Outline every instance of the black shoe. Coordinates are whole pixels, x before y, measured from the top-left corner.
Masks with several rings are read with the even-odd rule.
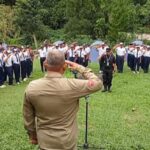
[[[107,90],[108,89],[104,89],[103,91],[102,89],[102,92],[106,92]]]
[[[112,92],[109,88],[108,92],[111,93]]]
[[[112,92],[110,88],[108,88],[108,92],[111,93]]]

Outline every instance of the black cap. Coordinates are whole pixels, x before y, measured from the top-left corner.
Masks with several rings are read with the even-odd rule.
[[[110,48],[106,48],[106,52],[110,52],[112,50]]]

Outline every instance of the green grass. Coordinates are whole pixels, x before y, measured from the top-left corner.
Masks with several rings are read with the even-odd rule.
[[[132,74],[126,66],[123,74],[114,74],[112,90],[112,93],[103,93],[100,91],[90,96],[89,105],[89,123],[88,140],[89,146],[94,146],[99,148],[107,150],[150,150],[150,74],[145,74],[141,72],[140,74]],[[12,86],[8,86],[4,89],[0,89],[0,150],[36,150],[38,146],[33,146],[28,143],[28,136],[27,136],[23,126],[22,109],[23,100],[23,96],[25,88],[29,82],[29,81],[20,85]],[[83,145],[84,141],[85,117],[85,100],[81,99],[80,107],[80,111],[78,112],[79,132],[79,136],[78,145]],[[30,78],[30,81],[43,76],[44,75],[40,72],[39,63],[36,61],[34,65],[34,73],[32,78]],[[98,64],[90,64],[90,67],[96,72],[98,72]],[[67,72],[67,76],[71,76],[71,72]]]

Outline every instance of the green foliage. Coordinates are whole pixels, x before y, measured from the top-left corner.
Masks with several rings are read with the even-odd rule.
[[[94,30],[94,25],[97,19],[97,11],[99,7],[99,5],[98,1],[87,0],[87,1],[78,0],[76,1],[70,0],[67,2],[66,11],[68,12],[66,12],[68,19],[68,21],[65,27],[66,31],[67,32],[69,36],[73,36],[74,37],[78,34],[83,34],[90,35],[94,37],[95,37]]]
[[[14,20],[13,15],[14,17],[14,12],[11,8],[10,6],[0,5],[0,40],[5,41],[7,41],[10,35],[12,35],[15,31],[15,27],[13,23]]]
[[[148,26],[150,29],[150,0],[147,0],[147,2],[145,5],[144,4],[142,8],[141,6],[140,13],[141,18],[141,22],[144,26]]]
[[[15,5],[16,1],[17,0],[0,0],[0,4],[10,5],[11,6]]]
[[[32,37],[36,47],[38,46],[37,42],[37,38],[38,39],[48,38],[45,36],[47,35],[46,33],[48,29],[47,26],[45,26],[43,22],[41,13],[43,9],[41,4],[43,4],[38,0],[18,0],[16,3],[16,23],[19,27],[21,29],[22,35],[29,36],[31,40],[31,36]]]
[[[45,39],[52,39],[52,41],[56,39],[63,39],[66,41],[71,41],[74,39],[79,39],[81,36],[81,40],[86,39],[85,41],[90,41],[86,38],[98,39],[99,38],[112,44],[118,41],[128,41],[128,33],[145,32],[150,33],[150,0],[85,0],[23,0],[0,0],[0,4],[6,4],[1,6],[0,7],[0,20],[2,20],[0,23],[0,39],[3,40],[8,41],[11,43],[21,43],[30,44],[35,43],[36,47],[40,43]],[[10,5],[11,7],[5,6]]]
[[[135,20],[135,10],[133,4],[131,0],[121,1],[123,0],[114,0],[114,1],[111,8],[110,26],[109,28],[110,28],[108,36],[113,40],[111,41],[115,41],[120,40],[120,37],[119,32],[133,32],[134,30],[135,24],[134,26]]]
[[[48,0],[50,1],[44,0],[40,0],[42,8],[40,11],[42,12],[40,13],[42,17],[43,23],[53,29],[58,29],[63,28],[63,27],[66,22],[66,15],[65,13],[66,5],[64,0]]]
[[[148,1],[146,0],[133,0],[134,4],[137,5],[143,5]]]

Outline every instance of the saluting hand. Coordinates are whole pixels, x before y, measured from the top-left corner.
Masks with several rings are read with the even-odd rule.
[[[66,60],[65,62],[68,66],[68,68],[70,68],[72,70],[76,70],[79,65],[77,63]]]

